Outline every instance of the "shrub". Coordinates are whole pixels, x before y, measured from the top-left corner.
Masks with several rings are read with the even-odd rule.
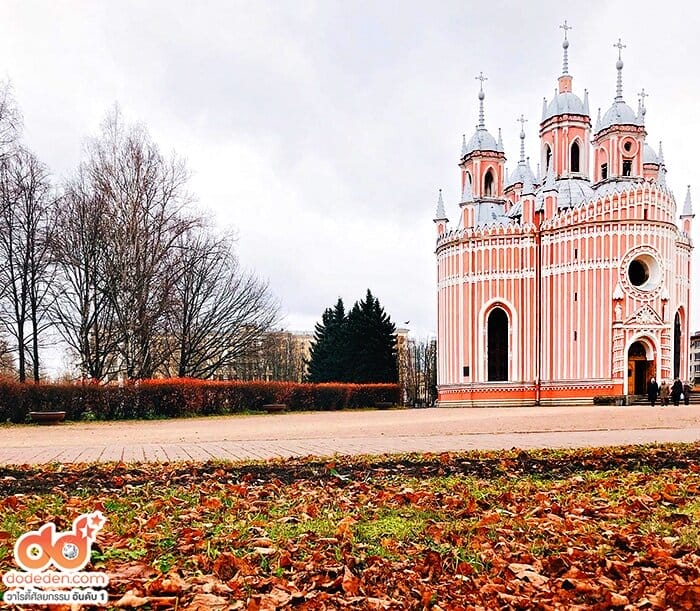
[[[399,387],[395,384],[303,384],[286,382],[240,381],[213,381],[174,378],[143,380],[123,385],[75,384],[22,384],[9,380],[0,380],[0,421],[25,422],[30,411],[66,411],[66,420],[111,420],[180,417],[262,411],[265,404],[285,402],[290,410],[335,410],[349,408],[370,407],[379,402],[399,402]]]

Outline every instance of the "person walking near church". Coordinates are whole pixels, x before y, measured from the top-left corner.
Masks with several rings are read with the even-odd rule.
[[[671,388],[671,398],[674,406],[678,406],[680,402],[680,398],[683,391],[683,387],[682,383],[678,377],[676,377],[673,384]]]
[[[659,392],[659,386],[654,377],[652,377],[648,383],[647,392],[648,399],[652,407],[656,407],[655,406]]]
[[[690,392],[691,390],[688,382],[686,381],[683,386],[683,400],[685,405],[689,405],[690,397]]]
[[[668,384],[665,380],[663,380],[659,389],[659,393],[660,405],[663,407],[668,405],[670,389]]]

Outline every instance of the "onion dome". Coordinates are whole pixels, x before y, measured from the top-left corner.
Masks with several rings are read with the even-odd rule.
[[[660,160],[657,154],[654,150],[649,144],[645,143],[643,150],[643,164],[649,164],[660,165]]]
[[[463,149],[463,156],[467,155],[475,151],[486,151],[503,152],[503,146],[499,144],[493,136],[486,130],[484,118],[484,104],[485,94],[483,90],[483,82],[488,79],[481,72],[477,79],[481,81],[481,87],[478,95],[479,103],[479,122],[476,127],[476,131]]]
[[[596,124],[596,133],[606,129],[614,125],[623,125],[644,126],[644,113],[637,114],[624,101],[622,93],[622,70],[624,64],[621,58],[621,50],[626,47],[619,40],[614,46],[618,48],[619,54],[616,64],[617,73],[617,84],[616,95],[613,104],[603,116],[600,122]]]

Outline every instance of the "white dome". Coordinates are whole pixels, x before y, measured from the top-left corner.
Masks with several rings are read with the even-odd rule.
[[[484,127],[478,128],[467,144],[465,154],[468,154],[474,151],[493,151],[498,152],[499,148],[495,139]]]
[[[610,109],[604,114],[600,124],[596,126],[597,133],[613,125],[644,125],[638,118],[635,112],[624,101],[615,101]]]
[[[506,188],[518,183],[526,184],[525,183],[528,177],[531,184],[537,182],[535,177],[529,166],[524,162],[519,162],[518,164],[508,178],[505,185]]]
[[[643,164],[651,164],[660,165],[660,161],[658,155],[654,150],[649,144],[645,143],[643,151]]]
[[[595,194],[590,184],[586,179],[575,178],[557,180],[558,200],[558,204],[559,208],[563,208],[576,207],[588,200]]]
[[[588,116],[588,112],[584,109],[584,104],[578,96],[571,92],[565,92],[563,93],[558,93],[549,104],[545,113],[541,120],[544,121],[552,117],[565,114],[574,114]]]

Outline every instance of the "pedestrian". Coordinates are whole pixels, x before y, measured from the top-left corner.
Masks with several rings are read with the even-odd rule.
[[[647,388],[647,394],[649,402],[653,408],[655,406],[659,392],[659,386],[654,377],[652,377],[649,382]]]
[[[676,377],[671,388],[671,398],[674,406],[678,406],[680,402],[681,395],[683,391],[683,385],[679,378]]]
[[[689,382],[686,381],[683,386],[683,400],[685,405],[689,405],[690,397],[690,391],[691,391],[690,387]]]
[[[664,379],[659,389],[659,393],[660,405],[663,407],[668,405],[670,388],[667,382]]]

